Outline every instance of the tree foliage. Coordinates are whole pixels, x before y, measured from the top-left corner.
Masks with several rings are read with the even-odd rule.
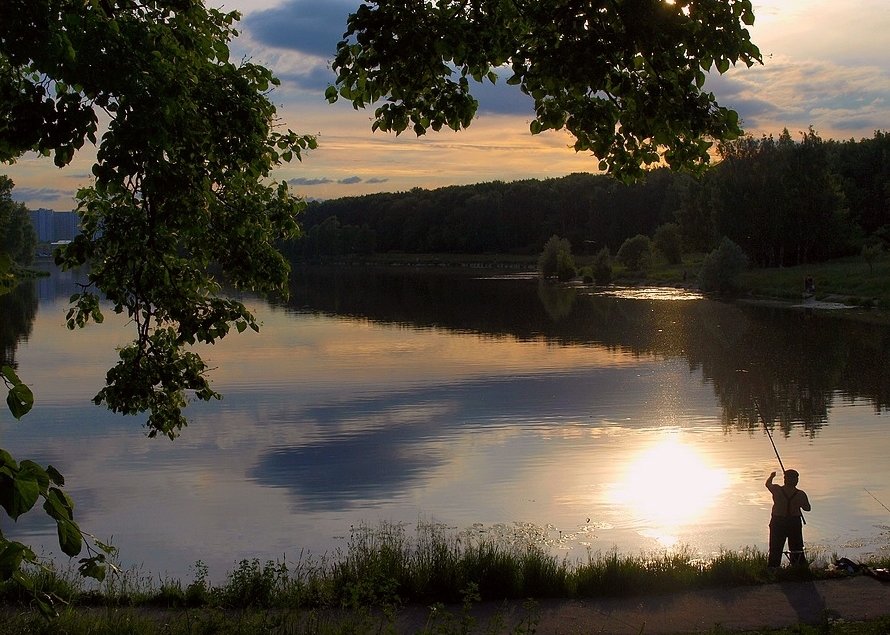
[[[848,210],[836,167],[832,165],[829,146],[810,128],[796,143],[786,129],[779,136],[745,137],[719,147],[722,159],[712,184],[713,219],[716,235],[726,235],[739,244],[755,264],[762,266],[799,265],[849,253],[855,242],[856,231],[848,216]]]
[[[229,283],[239,288],[266,291],[280,288],[287,279],[288,265],[272,245],[276,239],[296,234],[301,203],[289,195],[285,185],[268,182],[272,168],[315,145],[312,138],[275,130],[275,108],[265,93],[277,82],[268,69],[248,62],[231,63],[228,46],[238,14],[208,9],[195,0],[83,2],[13,0],[4,2],[0,25],[0,90],[12,97],[2,102],[0,158],[10,160],[27,150],[53,155],[57,165],[65,165],[87,140],[98,144],[93,185],[78,191],[78,210],[82,218],[82,234],[56,258],[66,268],[90,262],[90,287],[75,296],[68,321],[73,328],[100,317],[97,293],[107,296],[115,312],[126,313],[136,327],[136,342],[122,350],[119,365],[108,374],[108,385],[95,399],[124,414],[149,411],[148,431],[172,436],[186,423],[181,413],[186,389],[204,400],[215,396],[204,376],[205,367],[198,356],[183,349],[197,342],[213,343],[233,326],[257,328],[254,318],[240,302],[218,297],[219,282],[207,269],[218,264]],[[109,117],[108,129],[98,138],[99,115]]]
[[[56,165],[64,167],[87,142],[97,145],[92,184],[76,194],[83,233],[55,256],[62,267],[90,264],[89,284],[73,297],[66,321],[71,329],[102,318],[99,298],[104,295],[115,312],[127,315],[135,329],[133,342],[120,350],[119,360],[94,400],[124,414],[148,413],[148,434],[174,437],[186,423],[182,410],[190,396],[206,400],[217,396],[206,375],[207,366],[190,345],[215,342],[231,330],[259,329],[255,318],[241,302],[220,295],[221,283],[261,292],[286,290],[289,265],[275,247],[276,241],[297,235],[297,216],[304,204],[289,194],[286,184],[270,180],[273,168],[315,146],[314,138],[276,129],[276,111],[267,93],[278,82],[267,68],[245,61],[231,62],[228,49],[238,15],[207,8],[198,0],[4,0],[0,5],[0,161],[12,161],[28,150],[52,157]],[[46,478],[30,464],[22,477],[21,465],[3,456],[1,491],[48,497],[46,510],[53,518],[74,507],[52,493],[56,477]],[[7,547],[6,573],[20,560],[21,550],[8,553],[10,542],[0,542]],[[63,551],[74,551],[73,537],[59,535]],[[24,507],[13,502],[6,512],[18,514]]]
[[[372,237],[378,252],[539,254],[542,245],[553,233],[569,239],[576,254],[589,255],[606,246],[614,255],[625,240],[640,233],[655,238],[660,226],[673,222],[679,226],[683,252],[707,253],[718,246],[718,238],[725,235],[742,246],[752,263],[760,266],[797,265],[859,254],[863,238],[874,237],[890,248],[890,169],[890,136],[878,132],[873,139],[839,142],[821,140],[813,130],[795,139],[784,133],[777,137],[745,137],[725,146],[726,158],[700,179],[661,168],[647,172],[644,178],[628,186],[604,175],[576,174],[554,179],[493,182],[396,193],[375,194],[309,203],[302,221],[307,234],[333,216],[345,227],[360,228]],[[306,236],[302,244],[287,247],[295,257],[312,257],[312,243]]]
[[[748,260],[741,247],[728,238],[724,237],[717,249],[708,254],[703,261],[699,274],[699,286],[704,291],[722,294],[732,294],[738,290],[738,277],[747,268]]]
[[[611,255],[609,249],[605,247],[596,253],[591,265],[592,275],[594,282],[599,285],[606,285],[610,283],[612,278],[612,268]]]
[[[29,216],[29,212],[24,205],[13,200],[11,195],[14,184],[8,176],[0,175],[0,254],[5,254],[15,263],[19,265],[27,265],[32,262],[36,243],[36,236]]]
[[[663,160],[673,168],[695,168],[708,164],[710,139],[730,140],[740,133],[737,113],[717,104],[714,95],[704,89],[707,71],[723,73],[738,62],[750,66],[762,60],[746,28],[755,22],[751,0],[639,0],[612,3],[560,0],[444,0],[437,2],[409,0],[374,0],[362,4],[351,17],[332,66],[338,78],[325,94],[331,103],[342,97],[358,108],[385,100],[375,111],[373,129],[399,133],[410,128],[418,135],[448,127],[457,130],[468,127],[479,108],[469,82],[497,81],[498,73],[508,73],[507,82],[533,98],[535,111],[530,132],[565,129],[575,137],[575,151],[589,151],[600,160],[600,168],[620,176],[639,177],[643,166]]]
[[[639,234],[625,240],[619,249],[616,255],[616,260],[622,264],[630,271],[644,271],[650,263],[652,252],[652,243],[649,237],[645,235]]]
[[[670,264],[679,264],[682,260],[682,238],[679,225],[675,223],[667,223],[658,227],[653,236],[652,242],[654,246]]]
[[[576,275],[576,270],[570,242],[554,234],[546,243],[538,261],[539,270],[542,278],[556,277],[562,281],[569,280]]]

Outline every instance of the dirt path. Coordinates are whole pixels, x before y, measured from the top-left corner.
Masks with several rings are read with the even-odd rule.
[[[801,623],[818,624],[830,620],[860,621],[890,615],[890,585],[865,576],[857,576],[846,579],[761,585],[748,587],[694,591],[658,596],[589,600],[541,600],[531,610],[521,602],[509,603],[484,603],[472,611],[476,632],[493,633],[534,633],[538,635],[585,635],[597,633],[646,635],[708,632],[716,626],[732,631],[787,627]],[[428,609],[417,608],[401,613],[398,626],[399,633],[415,633],[431,626]],[[458,611],[442,618],[442,622],[461,619]],[[497,630],[490,629],[495,624],[501,624]]]

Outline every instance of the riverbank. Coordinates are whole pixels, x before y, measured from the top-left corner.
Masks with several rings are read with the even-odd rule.
[[[321,610],[277,609],[272,610],[203,608],[183,609],[116,607],[93,607],[66,609],[54,620],[9,608],[0,610],[5,635],[64,633],[71,635],[116,635],[126,632],[134,635],[257,634],[321,635],[347,633],[388,633],[392,635],[522,635],[587,635],[595,633],[665,635],[698,633],[748,635],[861,635],[890,633],[890,584],[860,576],[847,579],[778,583],[751,587],[699,590],[625,598],[569,599],[535,599],[424,606]]]
[[[23,585],[10,581],[0,584],[0,616],[5,626],[4,635],[16,633],[209,633],[437,633],[441,635],[478,633],[656,633],[697,632],[720,625],[730,632],[824,621],[826,616],[846,620],[890,618],[890,585],[865,574],[884,575],[890,562],[886,559],[850,569],[819,561],[808,568],[788,567],[769,571],[765,556],[757,550],[725,551],[705,561],[684,549],[647,555],[593,554],[584,562],[562,561],[536,545],[508,543],[447,532],[437,525],[425,525],[412,537],[401,526],[383,525],[357,533],[346,552],[295,563],[244,561],[220,584],[210,584],[205,567],[197,561],[193,581],[162,580],[138,570],[109,572],[103,581],[90,587],[72,568],[61,572],[49,567],[30,571]]]
[[[884,258],[870,264],[860,257],[850,257],[816,264],[791,267],[760,269],[752,268],[742,273],[739,280],[741,297],[756,300],[775,300],[794,303],[823,303],[832,307],[843,306],[866,308],[890,309],[890,258]],[[395,253],[372,255],[336,263],[363,266],[408,266],[428,268],[455,267],[521,272],[533,272],[537,270],[537,256],[492,254],[472,255],[450,254],[416,254]],[[695,288],[704,254],[684,254],[682,263],[672,265],[664,262],[656,262],[643,272],[628,271],[618,263],[613,262],[613,283],[621,285],[653,285]],[[804,294],[804,280],[810,276],[815,284],[815,293]],[[592,257],[575,256],[576,265],[581,269],[591,263]]]

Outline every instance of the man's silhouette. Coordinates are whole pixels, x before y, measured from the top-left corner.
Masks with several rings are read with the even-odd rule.
[[[771,492],[773,500],[770,524],[768,566],[772,568],[780,567],[784,546],[787,539],[791,564],[806,564],[802,531],[802,511],[811,511],[811,505],[805,492],[797,488],[799,474],[796,470],[790,469],[784,471],[784,485],[780,486],[772,482],[777,472],[771,472],[765,483],[766,488]]]

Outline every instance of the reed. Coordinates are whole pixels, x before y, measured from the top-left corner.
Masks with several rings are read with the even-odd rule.
[[[420,632],[448,634],[474,631],[469,627],[470,609],[479,602],[552,598],[626,597],[712,587],[729,587],[787,580],[816,579],[837,574],[821,560],[809,568],[786,568],[774,573],[767,570],[765,554],[756,549],[725,551],[704,558],[687,548],[651,554],[623,555],[614,550],[604,553],[590,553],[583,561],[570,562],[552,555],[528,527],[492,531],[476,528],[459,532],[439,524],[418,522],[413,531],[403,524],[353,527],[345,549],[317,558],[302,554],[296,561],[242,560],[220,585],[211,584],[205,564],[195,562],[193,580],[157,579],[138,568],[113,573],[100,585],[90,587],[72,570],[46,566],[29,571],[35,595],[10,582],[0,584],[0,620],[5,626],[4,635],[27,633],[211,633],[333,633],[394,632],[397,616],[406,606],[429,607],[429,622]],[[59,616],[48,621],[33,608],[36,595],[51,602]],[[536,619],[533,601],[521,623],[532,633]],[[463,605],[463,614],[443,610],[446,605]],[[886,567],[890,562],[887,558],[870,561],[871,566]]]

